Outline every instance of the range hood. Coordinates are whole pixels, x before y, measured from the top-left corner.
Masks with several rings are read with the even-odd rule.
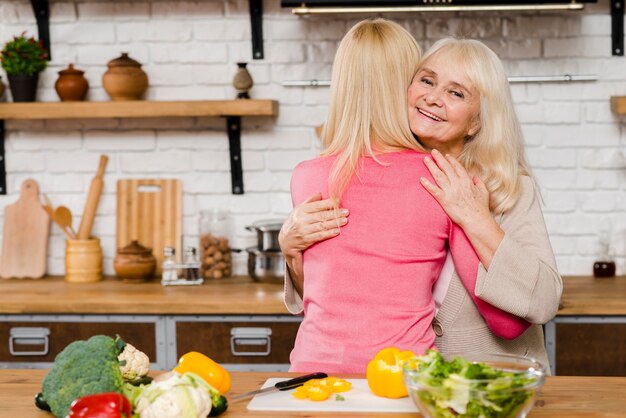
[[[365,13],[370,12],[374,13],[413,12],[458,11],[473,11],[556,10],[580,10],[584,8],[584,3],[597,3],[597,0],[529,0],[525,1],[517,0],[393,0],[389,1],[375,0],[281,0],[281,7],[291,7],[294,14],[347,13]]]

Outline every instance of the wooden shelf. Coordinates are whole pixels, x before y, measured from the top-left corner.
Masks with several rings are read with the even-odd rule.
[[[261,100],[244,99],[238,100],[182,101],[119,101],[97,102],[44,102],[22,103],[0,103],[0,119],[8,120],[13,119],[29,120],[36,119],[75,119],[98,118],[141,118],[164,117],[241,116],[276,116],[278,112],[278,102],[274,100]]]
[[[626,96],[612,96],[610,99],[611,111],[616,114],[619,115],[626,115]]]

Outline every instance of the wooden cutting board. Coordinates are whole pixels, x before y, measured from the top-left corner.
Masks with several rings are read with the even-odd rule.
[[[50,230],[50,217],[43,208],[39,199],[39,191],[38,184],[32,179],[27,179],[22,184],[19,198],[16,202],[6,207],[4,213],[2,260],[0,266],[0,277],[5,278],[41,278],[46,274],[48,241]]]
[[[352,383],[352,387],[350,391],[342,393],[344,400],[340,401],[335,400],[334,394],[328,400],[318,402],[307,400],[299,400],[292,396],[293,391],[282,391],[256,395],[248,404],[247,409],[253,411],[294,411],[317,412],[364,412],[373,413],[377,412],[384,413],[417,413],[418,409],[410,398],[390,399],[375,396],[368,387],[366,379],[346,379]],[[281,381],[287,380],[287,378],[270,378],[263,384],[262,388],[272,386]]]
[[[174,179],[123,179],[117,181],[117,210],[116,245],[118,249],[126,246],[133,240],[137,240],[142,246],[151,248],[157,261],[156,275],[160,276],[163,257],[163,247],[168,246],[175,248],[177,259],[180,260],[182,245],[182,185],[180,180]]]

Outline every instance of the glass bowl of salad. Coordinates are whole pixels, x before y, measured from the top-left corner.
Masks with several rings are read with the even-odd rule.
[[[495,418],[524,418],[534,406],[534,400],[539,390],[544,384],[546,372],[545,366],[533,359],[515,355],[462,353],[446,355],[430,350],[425,355],[412,358],[405,363],[403,369],[404,382],[413,401],[417,406],[421,414],[428,418],[453,418],[457,417],[472,418],[486,417]]]

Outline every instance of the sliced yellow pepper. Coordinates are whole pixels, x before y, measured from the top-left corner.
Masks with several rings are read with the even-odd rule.
[[[379,397],[394,398],[408,397],[408,393],[403,381],[403,376],[402,367],[405,361],[416,355],[410,351],[401,351],[393,346],[382,350],[377,353],[372,361],[368,363],[366,374],[368,385],[373,393]]]
[[[178,364],[173,370],[179,373],[183,374],[187,372],[192,372],[198,374],[207,382],[222,394],[223,394],[229,391],[231,386],[231,379],[227,370],[204,354],[197,352],[189,352],[180,357]]]
[[[330,377],[322,379],[313,379],[306,382],[301,386],[296,388],[292,395],[298,399],[310,399],[313,401],[322,401],[328,399],[332,393],[346,392],[351,389],[352,383],[346,380],[335,377]]]

